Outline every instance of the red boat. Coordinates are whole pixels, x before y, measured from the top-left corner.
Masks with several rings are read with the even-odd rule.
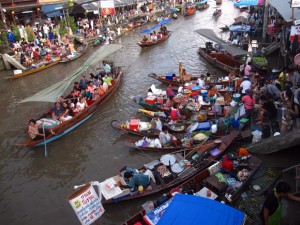
[[[170,33],[169,31],[167,35],[163,35],[161,38],[154,42],[152,41],[140,41],[137,43],[140,47],[145,48],[143,47],[148,47],[156,45],[161,43],[165,41],[169,38],[170,34]]]
[[[183,15],[184,16],[188,16],[192,15],[196,13],[196,9],[195,5],[187,5],[185,8]]]

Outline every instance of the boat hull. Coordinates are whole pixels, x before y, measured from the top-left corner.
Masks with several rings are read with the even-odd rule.
[[[164,42],[169,38],[170,34],[164,36],[163,37],[155,42],[149,42],[151,43],[147,42],[143,42],[141,41],[137,43],[140,47],[144,48],[146,47],[150,47],[161,43]]]

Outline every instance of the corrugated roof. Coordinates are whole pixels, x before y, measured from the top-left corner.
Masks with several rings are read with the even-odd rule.
[[[293,21],[292,16],[292,9],[290,4],[291,0],[269,0],[270,5],[272,5],[280,14],[284,19],[285,21],[289,22]],[[300,9],[298,8],[294,8],[294,16],[295,20],[300,19]]]

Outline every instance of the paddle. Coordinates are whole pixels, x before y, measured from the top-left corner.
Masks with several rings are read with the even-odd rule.
[[[43,132],[44,136],[44,143],[45,157],[49,156],[48,155],[47,147],[46,140],[46,136],[45,132],[44,123],[42,123]]]

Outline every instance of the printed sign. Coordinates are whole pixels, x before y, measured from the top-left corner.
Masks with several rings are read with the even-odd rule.
[[[100,1],[101,13],[101,15],[114,15],[115,13],[114,1],[112,0],[103,0],[105,1]]]
[[[98,219],[104,212],[105,211],[101,203],[101,199],[98,196],[95,190],[90,183],[79,189],[68,198],[69,202],[71,205],[82,225],[89,225]],[[94,184],[96,182],[92,182],[93,185]]]
[[[292,0],[291,8],[292,7],[300,7],[300,0]]]
[[[298,35],[298,41],[300,44],[300,26],[291,26],[290,39],[290,41],[293,41],[295,37],[295,35]]]
[[[254,5],[258,5],[258,0],[234,0],[234,6],[247,6]]]
[[[169,199],[169,200],[165,202],[161,205],[150,212],[144,216],[144,218],[148,223],[148,224],[152,225],[156,225],[159,221],[163,214],[169,206],[172,200],[173,199]]]

